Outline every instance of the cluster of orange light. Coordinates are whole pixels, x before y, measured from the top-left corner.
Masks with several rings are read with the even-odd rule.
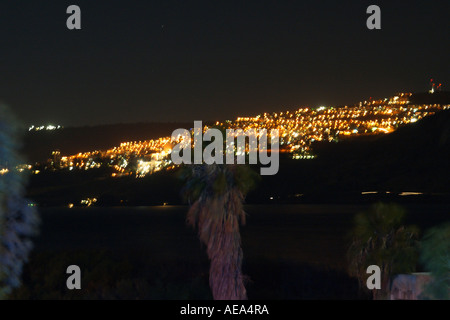
[[[265,113],[252,117],[239,117],[234,121],[216,122],[217,125],[235,129],[240,128],[244,130],[253,129],[279,129],[281,151],[307,155],[311,155],[311,142],[326,140],[330,141],[347,136],[366,134],[382,134],[392,132],[399,126],[417,121],[426,116],[431,115],[438,111],[449,108],[450,106],[434,105],[403,105],[409,102],[410,93],[402,93],[390,99],[365,101],[353,106],[335,107],[301,108],[297,110],[275,113]],[[93,151],[61,158],[62,167],[75,167],[87,169],[100,166],[94,159],[100,158],[108,161],[117,172],[116,176],[123,175],[130,156],[143,157],[151,155],[161,161],[169,155],[171,150],[171,137],[164,137],[154,140],[138,141],[121,143],[120,146],[104,151]],[[169,161],[160,165],[166,168],[174,168],[173,164]]]

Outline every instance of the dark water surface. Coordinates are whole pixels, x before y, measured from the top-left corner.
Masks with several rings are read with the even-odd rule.
[[[78,208],[46,208],[40,210],[42,219],[41,234],[36,242],[36,251],[86,249],[107,249],[121,252],[136,251],[143,251],[161,259],[176,260],[204,258],[205,254],[194,230],[185,223],[185,216],[188,208],[184,206],[160,206],[158,207],[120,207],[104,208],[100,207]],[[360,205],[252,205],[246,207],[247,217],[247,224],[241,228],[242,240],[245,259],[273,259],[331,266],[338,268],[345,268],[346,236],[351,228],[353,216],[368,207]],[[407,222],[418,225],[423,230],[450,219],[450,205],[427,205],[407,205],[408,215]]]
[[[29,262],[24,269],[23,284],[10,298],[17,299],[186,299],[212,299],[209,287],[209,263],[205,248],[197,237],[196,231],[186,224],[185,218],[188,208],[184,206],[162,206],[158,207],[137,207],[41,208],[41,234],[35,241],[36,245]],[[368,207],[357,205],[251,205],[246,207],[247,214],[247,224],[241,228],[242,242],[244,255],[243,272],[247,276],[246,287],[249,299],[295,300],[300,299],[367,299],[372,296],[359,290],[357,281],[346,273],[346,261],[347,235],[351,228],[354,215]],[[416,224],[423,230],[449,220],[450,205],[409,205],[408,223]],[[67,279],[66,268],[73,263],[81,268],[82,290],[68,290],[65,285]]]

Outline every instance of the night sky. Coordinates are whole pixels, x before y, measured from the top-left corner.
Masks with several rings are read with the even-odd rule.
[[[431,77],[442,83],[445,91],[450,89],[450,0],[356,1],[230,1],[135,1],[57,1],[3,0],[0,4],[0,100],[8,104],[27,125],[49,123],[73,126],[129,122],[215,120],[233,119],[237,116],[255,115],[264,112],[291,110],[304,106],[351,104],[370,97],[383,98],[401,91],[426,91]],[[80,5],[82,30],[66,29],[67,7],[72,4]],[[381,30],[368,30],[366,8],[373,3],[381,7]]]

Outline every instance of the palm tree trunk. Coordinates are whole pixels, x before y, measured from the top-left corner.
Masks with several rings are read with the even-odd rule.
[[[243,251],[242,251],[239,231],[231,231],[223,230],[211,238],[208,248],[208,254],[211,261],[210,270],[210,285],[214,300],[247,300],[247,295],[244,283],[244,277],[242,273],[242,269]]]

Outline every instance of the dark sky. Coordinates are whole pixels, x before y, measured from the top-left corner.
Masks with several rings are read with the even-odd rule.
[[[240,115],[254,115],[262,112],[279,111],[307,106],[351,104],[371,96],[381,98],[403,91],[426,91],[431,76],[442,83],[447,91],[450,86],[450,0],[334,1],[305,0],[287,1],[187,1],[136,1],[80,1],[2,0],[0,6],[0,100],[8,104],[26,124],[61,124],[66,126],[129,122],[232,119]],[[367,30],[366,25],[366,9],[372,3],[381,7],[382,30]],[[66,25],[66,8],[72,4],[80,5],[82,30],[67,30]]]

